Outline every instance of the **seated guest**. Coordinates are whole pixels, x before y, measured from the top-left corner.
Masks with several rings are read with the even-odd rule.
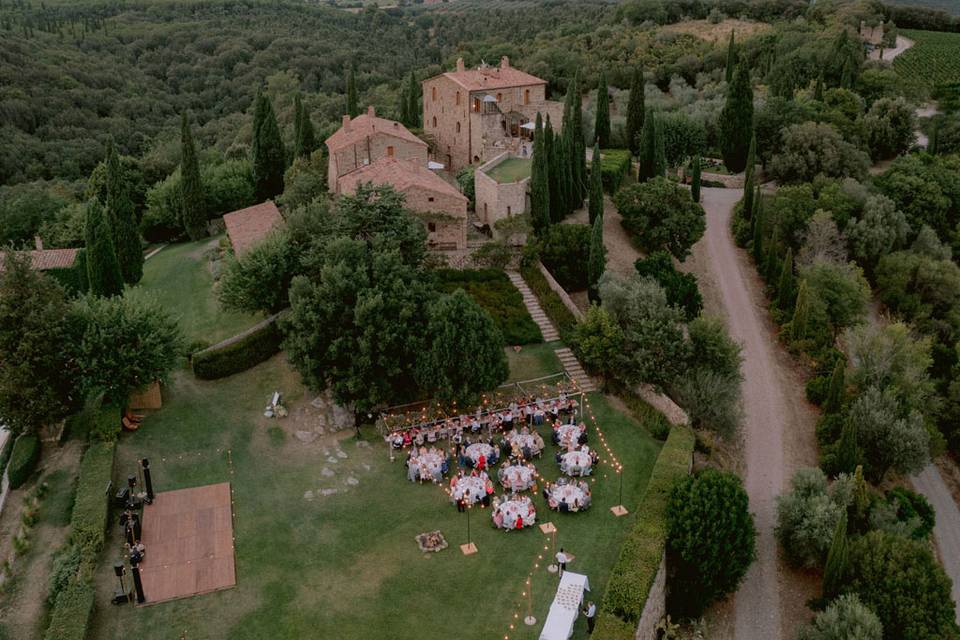
[[[517,518],[515,525],[515,529],[519,529],[523,528],[523,521],[522,516],[518,515]]]
[[[504,523],[503,522],[503,514],[501,510],[497,509],[494,513],[493,518],[493,522],[497,528],[502,528]]]
[[[558,451],[555,455],[555,459],[558,464],[562,462],[563,457],[563,453],[562,451]]]
[[[424,434],[418,430],[414,438],[414,442],[418,447],[422,447],[425,443]]]
[[[403,446],[410,446],[412,442],[411,434],[410,431],[404,431],[403,436]]]
[[[481,471],[485,470],[487,462],[486,458],[482,453],[477,459],[475,467],[476,469]]]
[[[404,437],[399,433],[395,433],[392,439],[392,445],[394,449],[401,449],[404,445]]]

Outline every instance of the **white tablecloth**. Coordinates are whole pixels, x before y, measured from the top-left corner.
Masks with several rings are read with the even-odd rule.
[[[573,627],[579,613],[579,608],[583,599],[583,590],[590,590],[587,575],[565,571],[562,576],[554,599],[540,635],[540,640],[566,640],[572,635]]]
[[[526,491],[532,487],[535,481],[535,468],[531,465],[509,465],[505,467],[501,467],[498,477],[501,483],[504,487],[516,492]]]
[[[558,444],[565,448],[569,446],[578,444],[582,432],[578,424],[566,424],[559,427],[558,426],[557,433],[559,440]]]
[[[581,476],[590,474],[592,466],[592,461],[588,452],[582,451],[574,451],[563,454],[561,458],[560,468],[565,473],[572,476]]]
[[[472,476],[464,476],[457,481],[456,486],[452,487],[451,498],[456,501],[464,496],[469,504],[473,504],[480,501],[485,494],[485,482],[483,478]]]
[[[487,464],[489,464],[491,455],[494,451],[493,447],[486,443],[479,442],[469,445],[466,449],[466,454],[476,465],[481,455],[485,457]]]

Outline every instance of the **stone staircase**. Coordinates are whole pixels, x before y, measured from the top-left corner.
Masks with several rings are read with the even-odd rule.
[[[556,349],[555,352],[569,377],[578,385],[580,389],[586,392],[597,391],[596,383],[587,375],[582,366],[569,348],[565,348]]]
[[[559,333],[545,313],[539,304],[538,300],[519,273],[514,271],[508,271],[507,274],[510,280],[522,295],[524,303],[534,321],[540,329],[545,342],[551,342],[559,340]]]

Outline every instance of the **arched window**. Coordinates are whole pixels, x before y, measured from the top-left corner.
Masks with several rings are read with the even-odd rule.
[[[461,132],[461,124],[462,123],[458,122],[456,124],[456,132],[459,133]]]
[[[497,103],[500,103],[502,100],[502,93],[497,93],[496,99]]]
[[[473,109],[475,112],[479,112],[480,108],[481,102],[479,98],[475,98],[474,101],[474,105]]]
[[[437,126],[437,119],[435,115],[432,119],[432,125],[435,129]]]
[[[432,89],[431,93],[432,99],[435,102],[437,99],[437,93],[435,85]]]
[[[461,95],[459,91],[456,92],[455,103],[456,105],[460,105],[460,103]]]
[[[394,146],[390,145],[392,146],[387,146],[387,156],[389,157],[393,157],[395,151]]]
[[[526,105],[530,104],[530,91],[529,89],[525,89],[524,94],[524,104]]]

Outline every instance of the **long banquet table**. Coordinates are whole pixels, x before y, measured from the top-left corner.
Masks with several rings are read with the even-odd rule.
[[[565,571],[562,576],[554,599],[540,635],[539,640],[567,640],[572,634],[574,625],[579,613],[579,609],[583,599],[584,590],[590,591],[587,575]]]

